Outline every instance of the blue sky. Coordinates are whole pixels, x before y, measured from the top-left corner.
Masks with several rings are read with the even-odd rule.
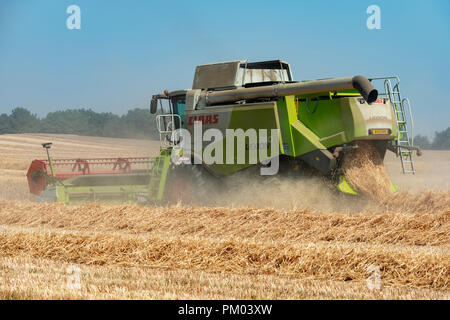
[[[121,114],[134,107],[146,108],[153,93],[191,87],[196,64],[241,59],[258,60],[281,59],[290,62],[295,80],[301,80],[362,74],[368,77],[399,75],[402,81],[402,93],[410,98],[415,115],[416,133],[431,135],[437,130],[442,130],[450,126],[450,83],[448,79],[450,68],[450,1],[378,1],[374,0],[334,1],[263,1],[193,1],[19,0],[0,0],[0,113],[8,113],[15,107],[25,107],[41,116],[50,111],[72,108],[91,108],[96,111],[109,111]],[[66,8],[73,3],[81,8],[81,30],[69,30],[66,26]],[[366,26],[367,6],[377,4],[381,9],[381,30],[369,30]]]

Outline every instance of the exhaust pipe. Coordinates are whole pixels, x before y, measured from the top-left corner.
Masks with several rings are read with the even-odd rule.
[[[321,80],[293,83],[285,83],[268,86],[248,88],[240,88],[231,90],[219,91],[203,91],[200,95],[200,99],[207,105],[213,105],[223,103],[229,103],[241,100],[248,100],[260,98],[274,98],[283,96],[303,94],[311,94],[329,91],[350,90],[356,89],[369,104],[375,102],[378,96],[378,92],[369,80],[363,76],[358,75],[353,77],[337,78]]]

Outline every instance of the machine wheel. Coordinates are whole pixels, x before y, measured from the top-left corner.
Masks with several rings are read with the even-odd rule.
[[[35,196],[34,200],[37,202],[42,202],[53,203],[57,201],[57,188],[54,186],[48,186],[43,192],[36,196]]]
[[[180,202],[184,204],[186,204],[190,203],[191,190],[189,181],[185,177],[179,176],[174,179],[171,185],[170,194],[170,202],[172,203],[176,203]]]
[[[169,172],[168,186],[166,198],[168,203],[173,204],[179,203],[197,205],[214,205],[216,197],[218,196],[218,190],[219,180],[213,176],[201,165],[192,165],[182,164],[177,166]]]

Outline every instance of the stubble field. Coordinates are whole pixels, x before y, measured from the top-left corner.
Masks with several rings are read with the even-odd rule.
[[[169,207],[88,204],[79,206],[35,203],[28,192],[25,174],[31,160],[46,157],[40,143],[53,141],[53,157],[151,156],[157,154],[160,142],[61,135],[0,135],[0,298],[7,299],[312,299],[450,299],[450,151],[425,151],[423,157],[416,159],[416,176],[401,174],[400,161],[389,153],[384,163],[390,177],[403,191],[380,202],[342,197],[321,186],[320,181],[290,181],[276,187],[264,186],[256,189],[250,184],[244,183],[216,207],[195,207],[176,205]],[[80,287],[71,286],[74,276],[78,276]]]

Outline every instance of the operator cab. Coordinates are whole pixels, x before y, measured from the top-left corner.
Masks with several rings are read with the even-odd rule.
[[[178,91],[173,91],[168,94],[170,103],[171,104],[172,112],[180,117],[180,121],[177,123],[175,123],[175,129],[184,128],[184,117],[186,105],[186,94],[187,90],[176,90]]]
[[[150,111],[153,115],[157,113],[156,118],[157,130],[159,131],[161,148],[167,148],[179,144],[181,138],[180,133],[175,130],[180,129],[184,129],[184,123],[186,104],[186,94],[187,90],[179,90],[171,92],[166,91],[162,94],[153,95],[150,105]]]
[[[180,117],[179,121],[175,121],[175,129],[184,128],[184,116],[186,105],[186,96],[187,90],[178,90],[170,92],[166,90],[163,94],[153,95],[150,105],[150,113],[155,114],[158,112],[160,116],[165,116],[164,119],[167,116],[176,115]]]
[[[201,92],[214,91],[221,91],[271,85],[279,83],[285,83],[294,82],[289,64],[281,60],[276,60],[256,62],[248,62],[248,60],[239,60],[235,61],[205,64],[196,67],[194,78],[191,90],[178,90],[170,92],[166,91],[162,94],[153,95],[150,109],[152,114],[157,112],[159,99],[162,114],[172,113],[181,116],[181,127],[184,127],[184,115],[185,109],[192,110],[205,107],[198,104],[198,99]],[[162,104],[162,100],[169,100],[169,106],[164,108]],[[180,122],[174,126],[179,129]]]
[[[249,63],[247,59],[234,61],[207,64],[201,65],[196,67],[193,84],[191,90],[178,90],[170,92],[166,90],[163,94],[159,94],[153,95],[150,105],[150,111],[154,114],[159,110],[157,117],[157,126],[161,136],[166,139],[175,129],[185,129],[185,110],[193,110],[202,109],[208,107],[205,103],[201,101],[200,96],[212,92],[223,91],[254,87],[273,85],[272,84],[293,82],[291,71],[288,63],[280,60],[275,60]]]

